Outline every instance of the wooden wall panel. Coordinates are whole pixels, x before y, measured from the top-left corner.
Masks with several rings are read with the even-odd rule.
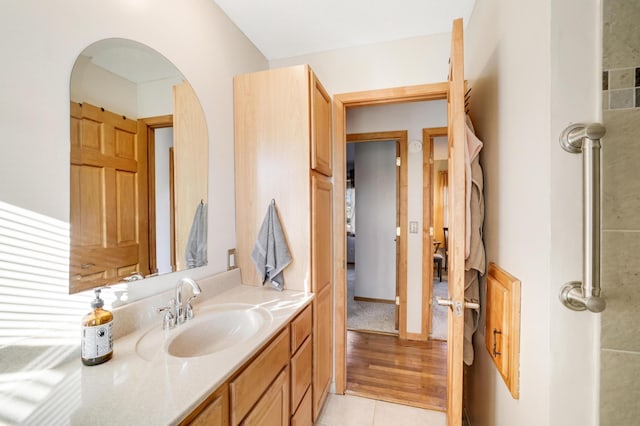
[[[271,200],[275,200],[278,213],[293,261],[284,271],[285,288],[299,290],[310,289],[310,254],[311,250],[309,234],[311,228],[309,168],[310,109],[309,102],[309,74],[307,65],[241,75],[234,79],[236,209],[237,257],[244,285],[261,285],[263,281],[250,257],[260,228]]]

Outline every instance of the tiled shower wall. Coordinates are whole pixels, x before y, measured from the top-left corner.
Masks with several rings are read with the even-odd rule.
[[[600,426],[638,425],[640,420],[640,326],[640,24],[640,1],[618,0],[603,0],[603,118],[607,132],[602,143],[603,172],[602,249],[602,284],[608,307],[602,314],[601,332],[600,393]]]

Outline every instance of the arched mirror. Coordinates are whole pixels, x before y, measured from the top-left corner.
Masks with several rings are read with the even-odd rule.
[[[70,293],[118,282],[135,280],[204,265],[207,261],[207,219],[208,134],[203,112],[195,93],[180,71],[169,61],[155,50],[134,41],[122,39],[105,39],[90,45],[77,58],[71,75],[70,90],[71,99],[70,112],[71,133],[70,154],[71,210]]]

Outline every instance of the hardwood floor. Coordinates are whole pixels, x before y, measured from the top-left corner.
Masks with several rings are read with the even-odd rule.
[[[446,411],[446,383],[447,343],[442,341],[419,342],[402,340],[395,336],[354,331],[347,331],[347,393],[392,402],[440,411]]]

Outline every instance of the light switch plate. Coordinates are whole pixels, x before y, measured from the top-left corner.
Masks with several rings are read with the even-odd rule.
[[[416,221],[410,221],[410,233],[418,233],[418,222]]]

